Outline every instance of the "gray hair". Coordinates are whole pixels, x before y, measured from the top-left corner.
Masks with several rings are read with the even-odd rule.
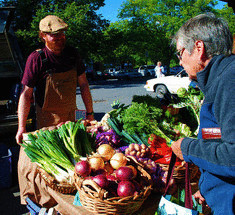
[[[217,18],[212,12],[207,14],[201,14],[188,20],[185,24],[181,27],[173,38],[172,43],[176,44],[177,42],[191,53],[193,52],[195,41],[203,41],[205,46],[207,57],[211,57],[222,54],[229,55],[232,53],[233,42],[233,38],[228,26],[227,22],[221,18]]]

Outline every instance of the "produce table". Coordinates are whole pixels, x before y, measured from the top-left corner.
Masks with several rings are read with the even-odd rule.
[[[74,170],[74,166],[72,161],[76,161],[75,172],[84,178],[93,174],[98,177],[97,170],[104,170],[111,178],[107,179],[113,181],[115,176],[115,185],[119,184],[123,181],[129,182],[120,186],[126,190],[110,187],[108,191],[111,197],[114,191],[119,197],[112,199],[119,212],[123,213],[136,210],[143,203],[144,195],[149,194],[152,185],[147,182],[155,177],[157,185],[161,186],[167,172],[167,165],[170,160],[172,151],[170,147],[171,142],[181,137],[195,135],[196,129],[198,123],[197,106],[193,106],[191,100],[182,100],[183,104],[187,103],[191,109],[182,110],[168,107],[164,109],[160,103],[151,97],[136,97],[129,108],[119,103],[113,111],[106,114],[100,122],[93,121],[88,123],[80,120],[76,122],[67,121],[56,126],[46,127],[27,135],[23,146],[25,152],[31,160],[37,158],[37,162],[49,173],[55,178],[59,180],[69,178],[69,172]],[[93,204],[94,199],[96,199],[102,185],[104,188],[106,184],[105,180],[97,177],[93,182],[102,184],[98,189],[89,181],[83,184],[78,180],[75,184],[80,186],[78,189],[84,205],[95,211],[107,211],[112,213],[113,209],[113,202],[108,205],[105,202],[96,200],[98,204]],[[73,205],[75,195],[63,194],[47,186],[46,191],[58,203],[54,208],[63,215],[77,214],[91,215],[95,213],[87,211],[84,207]],[[160,200],[162,194],[152,192],[144,202],[140,209],[133,214],[135,215],[154,215]],[[183,183],[185,169],[181,161],[178,160],[174,171],[175,183]],[[88,155],[87,164],[79,164],[80,156],[85,157]],[[143,192],[138,196],[133,196],[139,185]],[[135,169],[126,167],[125,171],[120,169],[128,164]],[[146,122],[141,127],[138,124],[139,121]],[[187,116],[190,120],[183,120],[182,116]],[[128,199],[117,199],[128,195]],[[174,188],[172,192],[176,191],[177,186],[171,186]],[[113,170],[119,171],[112,175]],[[192,167],[192,172],[197,173]],[[137,181],[132,181],[135,176]],[[129,200],[134,201],[129,205]],[[124,206],[122,201],[126,201]],[[132,158],[136,161],[131,162]],[[172,109],[177,111],[173,113]],[[182,118],[182,122],[178,120]],[[44,147],[46,143],[48,147]]]
[[[72,214],[77,215],[75,214],[84,215],[92,215],[95,213],[92,213],[86,210],[84,207],[78,206],[73,205],[73,203],[75,195],[71,195],[65,194],[60,193],[48,187],[48,193],[57,201],[58,205],[55,206],[55,209],[63,215],[70,215]],[[134,215],[154,215],[156,210],[158,206],[158,203],[161,197],[161,195],[156,193],[152,193],[145,201],[141,208],[140,207],[139,211],[135,212]]]

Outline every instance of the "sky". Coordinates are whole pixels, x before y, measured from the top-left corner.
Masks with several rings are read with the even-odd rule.
[[[100,8],[98,11],[98,14],[100,14],[106,19],[112,21],[110,22],[114,22],[118,20],[117,16],[118,14],[118,10],[123,2],[125,2],[125,0],[105,0],[105,6]],[[223,8],[223,5],[227,4],[227,3],[220,1],[218,1],[218,4],[216,8],[220,9]]]

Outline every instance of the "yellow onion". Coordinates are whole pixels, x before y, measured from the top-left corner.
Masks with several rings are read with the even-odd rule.
[[[126,165],[127,161],[127,160],[126,156],[122,153],[115,153],[110,160],[110,162],[111,166],[115,169],[119,169],[118,168]]]
[[[100,169],[104,169],[104,161],[102,157],[98,155],[94,155],[88,158],[89,160],[90,166],[93,171],[99,170]]]
[[[103,144],[99,146],[97,150],[97,151],[102,157],[105,161],[106,161],[110,160],[115,153],[115,150],[108,144]]]

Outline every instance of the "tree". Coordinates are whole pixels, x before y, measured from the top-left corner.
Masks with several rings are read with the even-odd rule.
[[[105,19],[101,19],[101,16],[96,14],[96,12],[100,7],[104,5],[104,0],[74,0],[76,1],[69,0],[65,1],[43,0],[35,0],[31,1],[27,0],[9,1],[5,0],[0,4],[3,6],[15,5],[17,9],[15,19],[16,23],[15,28],[17,37],[20,41],[21,47],[25,56],[26,56],[34,50],[40,47],[40,42],[38,38],[38,26],[41,19],[50,14],[56,15],[62,18],[69,25],[69,29],[66,33],[68,37],[68,43],[78,48],[83,58],[85,59],[86,63],[90,62],[92,56],[96,55],[97,50],[100,50],[101,42],[103,35],[103,29],[107,26],[109,22]],[[24,17],[28,17],[26,21]]]
[[[112,29],[114,25],[121,33],[122,31],[125,38],[123,40],[128,42],[129,53],[136,60],[137,64],[148,63],[156,63],[157,60],[161,60],[165,64],[173,66],[178,63],[178,59],[174,55],[174,49],[170,47],[171,38],[182,25],[185,22],[192,17],[205,12],[212,12],[217,15],[221,15],[221,11],[214,8],[217,3],[216,0],[139,0],[126,0],[121,6],[118,16],[121,20],[113,24]],[[232,14],[225,8],[224,16],[230,17],[228,16]],[[124,50],[117,46],[114,53],[117,53],[117,50]],[[230,23],[234,26],[233,18],[229,18],[231,19]],[[119,58],[122,53],[119,51]],[[119,45],[123,47],[123,44]]]
[[[230,7],[227,6],[229,5],[225,5],[223,9],[217,11],[217,13],[225,19],[228,23],[230,30],[233,33],[231,34],[235,34],[235,17],[233,9]]]

